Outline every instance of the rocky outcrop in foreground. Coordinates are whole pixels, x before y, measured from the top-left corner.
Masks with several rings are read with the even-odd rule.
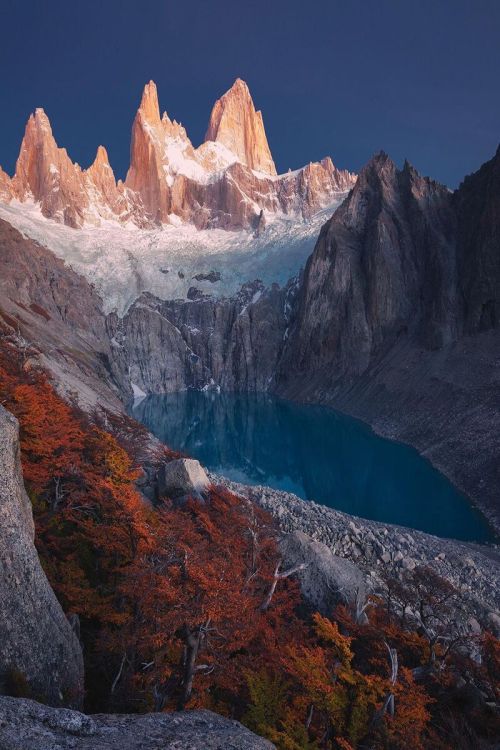
[[[141,715],[98,715],[88,716],[75,711],[49,708],[30,700],[0,697],[0,749],[5,750],[95,750],[219,750],[273,750],[274,746],[266,740],[255,735],[239,723],[205,710],[188,711],[180,713],[161,713]]]
[[[329,546],[309,536],[302,531],[297,530],[283,535],[280,541],[280,550],[287,567],[295,567],[304,564],[306,566],[297,572],[297,576],[303,596],[308,603],[324,615],[330,615],[338,602],[353,606],[358,602],[364,604],[368,594],[367,577],[360,568],[347,558],[334,554]]]
[[[80,645],[50,586],[42,569],[34,543],[34,528],[31,504],[24,488],[21,469],[17,420],[0,406],[0,598],[2,614],[0,621],[0,692],[31,695],[54,705],[80,705],[83,697],[83,661]]]

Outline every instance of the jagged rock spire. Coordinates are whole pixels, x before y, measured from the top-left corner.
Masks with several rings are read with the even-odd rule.
[[[337,169],[328,158],[275,179],[276,170],[266,137],[261,112],[256,110],[246,83],[238,78],[233,85],[213,106],[205,143],[195,149],[181,124],[160,110],[156,85],[152,80],[145,85],[133,125],[129,169],[124,183],[116,182],[105,147],[99,146],[94,162],[85,170],[71,160],[65,149],[57,146],[49,120],[43,109],[37,109],[28,120],[14,179],[0,170],[0,200],[8,202],[14,198],[37,201],[45,216],[75,227],[88,223],[100,225],[102,219],[134,224],[143,227],[186,221],[199,228],[214,227],[229,229],[262,229],[265,223],[265,212],[301,215],[306,220],[354,184],[355,176]]]
[[[241,162],[253,169],[267,174],[276,175],[276,170],[266,136],[261,112],[256,110],[250,92],[246,83],[238,78],[233,85],[214,105],[210,118],[205,140],[220,142],[236,155]]]
[[[146,121],[155,125],[160,123],[160,113],[158,97],[156,84],[151,80],[144,88],[142,97],[138,112]]]

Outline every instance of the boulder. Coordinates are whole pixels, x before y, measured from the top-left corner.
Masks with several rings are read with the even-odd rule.
[[[301,563],[306,563],[307,567],[298,573],[302,593],[306,600],[323,614],[327,615],[331,613],[336,604],[341,603],[363,605],[367,596],[367,585],[365,576],[358,566],[346,559],[335,555],[327,545],[313,539],[301,531],[295,531],[284,536],[280,543],[280,547],[286,567],[291,567]]]
[[[2,612],[0,619],[0,693],[21,694],[36,697],[50,704],[80,706],[83,694],[83,661],[80,645],[42,569],[34,543],[34,527],[31,504],[24,487],[21,469],[17,419],[0,406],[0,597]]]
[[[498,638],[500,638],[500,617],[498,613],[492,611],[488,614],[487,619],[487,626],[490,631]]]
[[[206,499],[208,491],[210,485],[210,481],[204,469],[197,460],[184,458],[174,460],[161,466],[158,473],[158,489],[160,497],[165,496],[169,497],[174,500],[183,501],[190,497],[192,497],[202,502]]]
[[[171,748],[178,750],[219,750],[223,748],[237,748],[241,750],[273,750],[274,746],[266,740],[255,735],[238,722],[204,710],[187,711],[180,713],[159,713],[139,715],[94,715],[90,717],[75,711],[51,708],[27,699],[0,697],[0,747],[4,750],[98,750],[155,750]]]

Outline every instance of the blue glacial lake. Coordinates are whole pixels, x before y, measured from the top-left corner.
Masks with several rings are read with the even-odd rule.
[[[149,397],[134,403],[129,412],[171,448],[198,459],[209,469],[232,480],[248,484],[264,484],[357,516],[419,529],[439,536],[479,542],[493,541],[494,535],[484,518],[450,482],[412,448],[377,436],[363,423],[323,407],[298,405],[262,394],[224,394],[188,391],[180,393]]]

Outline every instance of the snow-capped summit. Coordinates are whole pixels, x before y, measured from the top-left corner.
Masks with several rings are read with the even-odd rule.
[[[43,215],[74,228],[101,224],[110,220],[122,225],[131,224],[143,228],[172,224],[187,223],[199,229],[259,230],[273,217],[294,217],[299,221],[308,220],[317,212],[338,200],[338,194],[349,190],[355,182],[355,175],[337,169],[329,158],[283,175],[277,175],[265,132],[261,112],[256,110],[246,82],[238,78],[233,85],[213,106],[205,142],[195,149],[183,126],[164,112],[161,117],[156,85],[152,80],[145,86],[132,129],[130,165],[125,182],[116,181],[104,147],[99,146],[94,164],[85,170],[71,160],[65,149],[57,146],[48,117],[41,108],[29,117],[13,179],[0,170],[0,201],[7,202],[13,199],[23,202],[30,200],[38,204]]]

